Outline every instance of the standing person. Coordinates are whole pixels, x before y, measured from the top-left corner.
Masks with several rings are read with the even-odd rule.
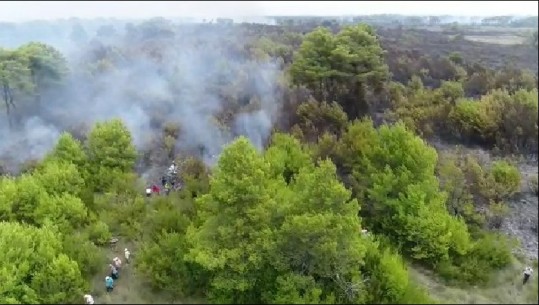
[[[113,260],[113,263],[114,267],[118,268],[116,269],[121,269],[121,267],[122,261],[117,257],[116,256]]]
[[[526,267],[523,273],[524,276],[523,281],[523,285],[527,283],[533,272],[533,270],[530,266]]]
[[[170,191],[171,191],[170,184],[167,182],[165,186],[166,194],[167,195],[169,195]]]
[[[152,193],[152,189],[148,187],[147,189],[146,187],[146,196],[149,197],[150,197]]]
[[[111,264],[109,264],[110,270],[111,270],[110,277],[112,277],[113,280],[117,280],[119,275],[118,269],[114,266]]]
[[[93,305],[94,304],[94,300],[92,296],[88,294],[86,294],[85,296],[84,294],[85,303],[89,305]]]
[[[126,258],[126,263],[129,264],[130,252],[126,247],[124,250],[125,260]]]
[[[106,288],[107,292],[109,292],[113,291],[114,280],[109,276],[106,276],[105,281]]]
[[[169,168],[169,175],[172,175],[177,174],[176,168],[177,169],[175,161],[172,161],[172,163],[170,167]]]
[[[167,180],[165,176],[162,176],[161,181],[163,189],[164,188],[166,184]]]

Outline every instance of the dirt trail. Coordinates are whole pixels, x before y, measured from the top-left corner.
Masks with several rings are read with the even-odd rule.
[[[459,287],[449,286],[444,283],[431,272],[420,267],[416,266],[408,268],[412,279],[425,288],[432,297],[443,304],[538,304],[538,277],[534,274],[528,284],[522,285],[522,272],[525,265],[521,262],[516,260],[512,265],[498,272],[493,278],[492,282],[485,287],[470,286],[466,287]],[[533,263],[534,269],[537,269],[537,265]]]
[[[109,293],[106,292],[105,285],[105,276],[109,274],[108,264],[103,266],[103,271],[99,274],[95,276],[91,283],[92,289],[90,293],[94,298],[96,304],[195,304],[198,302],[191,300],[175,300],[168,298],[160,293],[154,292],[135,270],[134,263],[136,259],[136,249],[134,249],[132,244],[126,244],[120,240],[114,248],[110,248],[105,251],[108,261],[117,256],[122,260],[122,268],[118,280],[115,281],[113,291]],[[124,256],[124,250],[126,247],[132,252],[132,260],[131,264],[126,264]]]

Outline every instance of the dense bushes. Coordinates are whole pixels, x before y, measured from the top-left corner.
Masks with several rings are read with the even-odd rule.
[[[81,274],[78,264],[63,253],[62,244],[55,229],[49,226],[39,228],[29,225],[21,224],[14,222],[0,222],[0,262],[2,266],[1,272],[0,301],[7,304],[22,303],[74,303],[78,301],[81,295],[88,287]]]
[[[450,217],[445,208],[445,194],[440,192],[434,172],[437,157],[435,150],[425,145],[423,141],[405,129],[402,124],[391,127],[383,126],[377,131],[369,120],[351,124],[339,144],[338,158],[343,166],[343,172],[348,175],[347,179],[359,200],[365,205],[361,213],[368,227],[375,232],[387,235],[408,254],[415,258],[436,265],[439,261],[447,259],[450,251],[465,253],[468,247],[468,233],[465,225],[458,219]]]
[[[511,93],[507,91],[496,90],[484,95],[479,99],[463,98],[462,84],[455,82],[443,82],[440,88],[434,89],[428,89],[424,88],[420,79],[416,77],[411,80],[407,88],[399,84],[391,84],[389,91],[392,102],[392,108],[388,112],[388,118],[395,120],[402,120],[408,128],[426,137],[439,136],[446,138],[458,139],[466,144],[480,144],[490,148],[496,147],[504,151],[523,153],[537,153],[538,145],[537,139],[539,134],[537,129],[538,115],[538,108],[537,89],[520,89]]]
[[[478,160],[472,156],[465,156],[458,152],[456,154],[446,153],[440,159],[437,170],[441,187],[448,195],[446,203],[447,209],[451,214],[461,216],[473,231],[487,227],[500,227],[507,208],[505,202],[511,195],[520,190],[520,174],[517,168],[504,161],[494,161],[489,168],[487,164],[480,164]]]
[[[138,243],[140,247],[135,269],[150,279],[151,287],[178,297],[202,296],[213,302],[325,302],[428,303],[432,301],[409,278],[405,262],[397,250],[409,258],[434,267],[446,278],[463,282],[486,282],[491,271],[507,265],[511,258],[509,244],[500,237],[491,235],[470,237],[465,221],[449,213],[446,202],[467,198],[467,202],[502,201],[516,191],[521,183],[519,173],[507,162],[495,162],[487,171],[471,159],[464,170],[454,159],[441,173],[440,187],[435,175],[437,153],[401,124],[375,129],[371,120],[360,120],[343,126],[341,137],[334,137],[327,153],[337,165],[321,156],[316,143],[304,145],[290,135],[275,133],[263,156],[244,138],[238,139],[225,149],[211,177],[205,166],[194,159],[182,160],[185,187],[181,192],[151,200],[151,205],[139,194],[141,186],[129,173],[127,165],[118,170],[111,183],[102,185],[107,191],[91,199],[91,210],[81,198],[85,181],[96,181],[102,173],[99,169],[87,170],[89,165],[100,166],[74,139],[64,134],[52,153],[32,172],[17,178],[3,178],[0,184],[1,207],[6,225],[29,224],[28,230],[58,230],[55,254],[51,254],[50,263],[34,281],[21,282],[31,288],[9,288],[10,293],[23,289],[33,289],[32,298],[44,301],[70,301],[73,294],[83,292],[91,275],[99,271],[104,259],[97,246],[106,244],[113,232]],[[54,278],[66,273],[70,282],[67,290],[60,290],[63,284],[43,285],[44,276]],[[360,235],[361,223],[371,231],[370,237]],[[312,128],[312,124],[300,124],[297,130]],[[350,191],[340,182],[338,172],[349,187]],[[455,197],[458,189],[469,196]],[[104,151],[109,151],[105,146],[120,144],[103,142]],[[125,151],[117,146],[113,155]],[[121,144],[130,148],[130,140]],[[464,219],[471,224],[468,215],[463,214]],[[77,166],[71,160],[80,160]]]
[[[99,175],[103,162],[96,160],[115,159],[129,160],[130,136],[120,120],[102,123],[92,137],[89,147],[100,152],[88,156],[83,147],[70,134],[63,134],[53,151],[32,171],[16,178],[0,178],[0,208],[1,212],[0,248],[5,255],[0,258],[2,266],[12,266],[10,270],[5,269],[11,279],[2,279],[2,302],[45,303],[78,303],[81,297],[89,288],[88,281],[92,275],[101,270],[105,259],[97,245],[107,244],[111,235],[107,224],[97,220],[93,198],[87,202],[83,198],[88,198],[86,184],[104,180]],[[125,162],[118,172],[129,172],[134,159]],[[111,135],[120,136],[122,129],[128,140],[117,142]],[[114,146],[118,153],[110,155],[109,145]],[[109,181],[113,181],[120,176],[109,177]],[[125,153],[128,157],[122,159],[118,156]],[[113,185],[104,185],[106,189]],[[130,215],[126,214],[126,219],[130,219]],[[100,128],[106,131],[100,132]]]
[[[450,281],[463,284],[486,284],[490,279],[493,270],[497,270],[510,264],[512,260],[511,249],[513,245],[510,242],[506,237],[496,234],[488,234],[475,242],[470,252],[462,256],[455,256],[451,261],[447,261],[441,264],[438,269],[439,274]]]
[[[454,125],[454,131],[456,136],[464,140],[477,142],[485,144],[491,147],[495,145],[502,149],[513,151],[523,150],[536,153],[537,149],[537,104],[537,89],[529,91],[520,90],[512,94],[501,91],[495,91],[488,95],[483,96],[480,101],[466,100],[459,101],[456,106],[451,112],[449,116],[449,123]]]
[[[184,296],[195,294],[207,289],[206,297],[215,302],[257,302],[270,303],[293,302],[335,303],[347,300],[354,303],[361,302],[430,302],[424,292],[409,282],[407,270],[398,254],[383,249],[369,238],[360,236],[360,224],[357,215],[358,203],[350,198],[351,194],[338,182],[334,166],[328,160],[315,165],[307,152],[297,140],[282,134],[275,134],[270,147],[262,157],[243,139],[237,140],[226,149],[210,181],[210,192],[197,200],[197,219],[194,223],[185,213],[189,208],[173,208],[183,206],[185,199],[156,199],[156,210],[148,220],[148,237],[152,240],[143,247],[138,269],[151,277],[154,287]],[[156,258],[158,253],[168,260]],[[368,291],[366,296],[360,291]]]

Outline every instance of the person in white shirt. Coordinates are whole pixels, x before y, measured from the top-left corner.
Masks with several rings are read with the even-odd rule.
[[[523,273],[524,274],[523,283],[524,284],[526,284],[531,276],[533,272],[533,270],[530,266],[526,267]]]
[[[121,264],[122,264],[121,260],[117,257],[116,256],[113,260],[114,267],[118,268],[116,269],[121,269]]]
[[[169,175],[177,174],[177,169],[175,161],[173,161],[168,170]]]
[[[126,258],[126,263],[129,263],[130,253],[128,249],[126,247],[124,250],[125,260]]]
[[[88,304],[94,304],[94,300],[92,296],[88,294],[86,294],[85,296],[84,294],[85,303]]]

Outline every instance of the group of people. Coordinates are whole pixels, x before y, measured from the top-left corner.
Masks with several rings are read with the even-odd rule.
[[[177,167],[175,161],[173,161],[171,165],[168,169],[166,174],[161,177],[161,183],[162,187],[167,195],[169,194],[171,190],[175,188],[176,180],[175,178],[177,174]],[[146,195],[147,197],[151,197],[153,195],[160,195],[161,191],[161,188],[154,184],[155,185],[149,186],[146,189]]]
[[[112,262],[112,264],[109,264],[110,272],[109,276],[106,276],[105,280],[105,284],[107,292],[109,292],[113,291],[114,287],[114,283],[118,278],[122,263],[121,259],[117,257],[115,257]],[[129,251],[126,247],[124,250],[124,254],[126,261],[126,263],[129,263],[130,253]]]
[[[111,264],[109,264],[110,271],[109,275],[105,277],[105,287],[107,292],[112,292],[114,288],[114,283],[119,277],[119,272],[123,263],[119,257],[114,257]],[[83,296],[86,304],[94,304],[94,299],[89,293]],[[126,247],[124,250],[124,256],[127,264],[130,260],[130,252]]]

